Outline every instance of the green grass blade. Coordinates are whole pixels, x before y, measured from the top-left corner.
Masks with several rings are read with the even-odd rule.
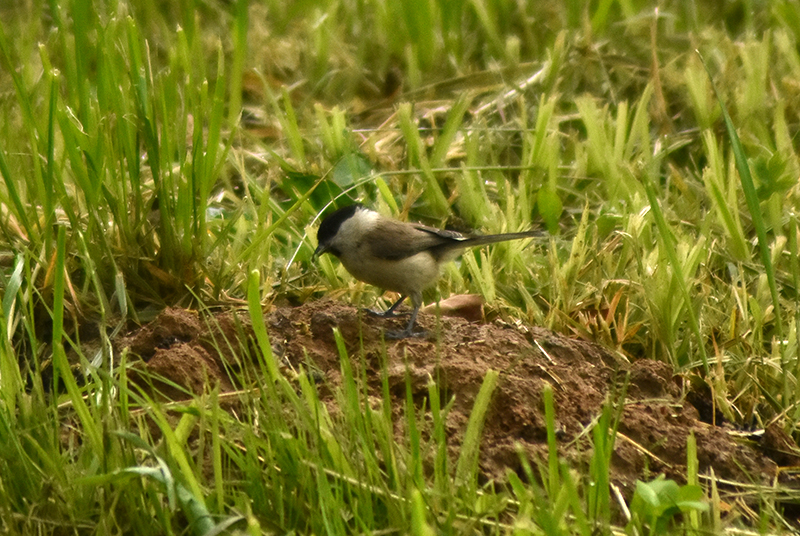
[[[777,329],[777,336],[782,339],[784,335],[782,317],[782,311],[776,282],[775,271],[770,254],[769,243],[767,239],[767,228],[762,214],[758,195],[750,171],[745,152],[732,120],[714,82],[704,58],[700,56],[720,106],[727,132],[729,137],[747,206],[757,235],[761,260],[765,270],[772,299]]]
[[[0,172],[6,185],[10,199],[15,209],[15,215],[22,225],[28,237],[32,237],[36,236],[29,222],[28,216],[19,193],[16,182],[16,178],[11,173],[4,155],[4,151],[0,147]]]
[[[78,386],[67,358],[64,348],[64,299],[67,268],[65,263],[66,249],[66,230],[63,225],[58,227],[56,256],[54,267],[53,293],[54,297],[53,308],[53,332],[52,337],[53,359],[54,368],[65,385],[70,399],[83,427],[83,431],[96,456],[102,457],[105,450],[101,428],[101,424],[92,413]],[[54,381],[55,389],[59,382]]]
[[[266,373],[266,377],[270,383],[276,382],[280,375],[277,365],[274,358],[270,341],[264,321],[264,317],[261,305],[260,290],[260,276],[258,270],[252,270],[248,279],[247,296],[248,310],[260,352],[260,357],[259,362]]]
[[[697,442],[693,431],[691,431],[687,440],[687,473],[686,477],[687,485],[699,487],[699,471],[697,453]],[[693,510],[689,512],[689,523],[692,529],[696,531],[700,529],[700,519],[698,511]]]
[[[433,422],[432,440],[435,451],[434,460],[434,488],[439,496],[445,497],[450,495],[451,490],[451,481],[448,474],[448,464],[447,439],[445,425],[446,414],[441,406],[440,391],[438,386],[434,381],[430,381],[428,385],[428,397],[430,401],[430,411]]]
[[[218,512],[224,511],[226,494],[225,479],[225,474],[223,470],[222,448],[221,444],[224,439],[220,433],[220,422],[223,418],[221,414],[222,410],[219,406],[219,388],[217,387],[211,392],[211,416],[210,430],[212,445],[211,458],[213,471],[214,475],[213,480],[216,502],[216,507]]]
[[[411,527],[411,534],[415,536],[435,536],[437,533],[426,520],[426,513],[427,509],[422,495],[419,490],[414,489],[412,492],[411,503],[412,501]]]
[[[17,295],[23,283],[22,278],[24,263],[24,258],[20,255],[16,260],[14,269],[6,284],[5,291],[2,301],[2,318],[0,318],[1,340],[0,345],[0,394],[8,409],[13,413],[16,407],[17,396],[22,392],[23,382],[17,357],[13,349],[13,334],[9,328],[15,320],[15,305],[17,301]]]
[[[469,418],[456,468],[455,480],[457,485],[466,487],[470,496],[474,496],[476,491],[479,454],[483,428],[493,392],[497,384],[499,372],[489,369],[486,374],[483,382],[476,398]]]
[[[426,185],[424,192],[425,197],[439,215],[447,215],[449,204],[440,184],[436,179],[426,152],[425,146],[413,118],[413,106],[408,103],[402,103],[398,110],[399,124],[408,148],[408,157],[409,165],[421,169]]]
[[[18,255],[11,275],[6,284],[2,301],[2,310],[4,318],[8,320],[13,317],[14,313],[13,309],[17,299],[17,294],[22,286],[23,280],[24,257]],[[4,334],[10,337],[10,333]]]
[[[242,80],[247,50],[248,12],[249,2],[245,0],[237,0],[236,4],[233,31],[233,63],[229,76],[230,84],[229,88],[228,117],[229,128],[233,130],[237,127],[241,113],[242,91]]]
[[[424,488],[422,451],[421,442],[421,433],[419,429],[417,412],[414,402],[412,386],[412,380],[408,366],[406,366],[405,377],[405,411],[406,425],[408,430],[409,454],[408,464],[410,468],[411,478],[410,483],[419,488]]]
[[[470,103],[470,99],[463,97],[457,100],[450,109],[442,131],[435,143],[429,162],[432,168],[437,168],[444,167],[447,154],[458,132],[459,127],[461,127],[464,115],[468,108]]]
[[[545,414],[545,421],[547,437],[548,453],[548,493],[551,498],[556,497],[559,492],[560,484],[560,469],[558,457],[558,449],[556,441],[556,432],[555,411],[552,386],[548,382],[543,389],[543,395]]]
[[[704,341],[702,337],[698,320],[684,275],[682,265],[678,257],[673,236],[664,216],[652,182],[651,175],[655,175],[657,160],[652,163],[653,170],[642,178],[649,203],[666,254],[673,272],[673,279],[676,283],[683,298],[689,323],[696,340],[697,350],[700,354],[704,375],[709,373],[708,359]]]

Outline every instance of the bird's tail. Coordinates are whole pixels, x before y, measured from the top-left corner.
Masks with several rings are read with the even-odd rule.
[[[465,239],[458,245],[465,247],[470,247],[483,245],[506,241],[526,238],[539,237],[543,236],[542,231],[528,231],[524,232],[488,235],[470,237]]]

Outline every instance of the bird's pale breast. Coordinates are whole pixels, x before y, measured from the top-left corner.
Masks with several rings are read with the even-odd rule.
[[[376,258],[365,251],[359,251],[359,254],[350,256],[341,259],[347,271],[357,279],[386,290],[398,292],[404,295],[412,294],[434,284],[439,276],[439,266],[428,251],[424,251],[400,260],[388,260]]]

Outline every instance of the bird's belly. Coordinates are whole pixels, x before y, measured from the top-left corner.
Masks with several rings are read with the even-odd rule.
[[[404,295],[408,295],[419,292],[435,283],[439,275],[439,265],[428,252],[421,252],[415,255],[399,260],[389,260],[381,259],[368,255],[358,256],[342,261],[347,271],[357,279],[386,290],[398,292]]]

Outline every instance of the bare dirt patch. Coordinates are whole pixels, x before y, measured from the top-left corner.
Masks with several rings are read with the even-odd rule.
[[[382,331],[401,329],[406,319],[371,318],[354,308],[325,300],[294,307],[277,308],[265,316],[271,340],[284,365],[316,371],[328,385],[335,386],[340,382],[340,363],[332,328],[341,330],[353,367],[365,366],[369,387],[376,396],[380,395],[381,361],[385,347],[390,391],[398,424],[402,422],[407,377],[416,400],[427,398],[429,381],[436,381],[445,401],[455,398],[447,419],[448,442],[454,452],[458,449],[476,396],[489,368],[500,372],[482,437],[480,468],[486,478],[503,479],[507,468],[521,473],[517,444],[534,460],[546,460],[546,431],[542,394],[545,384],[553,387],[560,454],[578,467],[586,467],[591,453],[591,427],[611,393],[618,392],[628,374],[629,382],[612,463],[613,479],[628,492],[636,479],[664,474],[679,481],[686,475],[686,441],[691,432],[696,436],[700,471],[706,474],[712,466],[717,477],[738,482],[771,482],[778,472],[778,465],[796,465],[797,458],[785,458],[787,450],[797,446],[781,429],[770,430],[770,445],[788,441],[789,447],[776,449],[738,438],[730,425],[712,425],[701,421],[697,409],[682,396],[681,386],[668,365],[648,360],[628,363],[595,344],[567,338],[542,328],[469,322],[463,319],[420,315],[420,325],[434,334],[431,338],[383,342]],[[229,311],[204,320],[194,311],[166,309],[154,322],[122,338],[117,344],[142,359],[137,370],[159,375],[193,392],[201,392],[209,381],[218,382],[224,390],[235,386],[225,372],[226,366],[234,369],[251,366],[252,348],[231,347],[228,343],[252,335],[247,313]],[[180,391],[166,385],[162,391],[168,397],[180,397]]]

